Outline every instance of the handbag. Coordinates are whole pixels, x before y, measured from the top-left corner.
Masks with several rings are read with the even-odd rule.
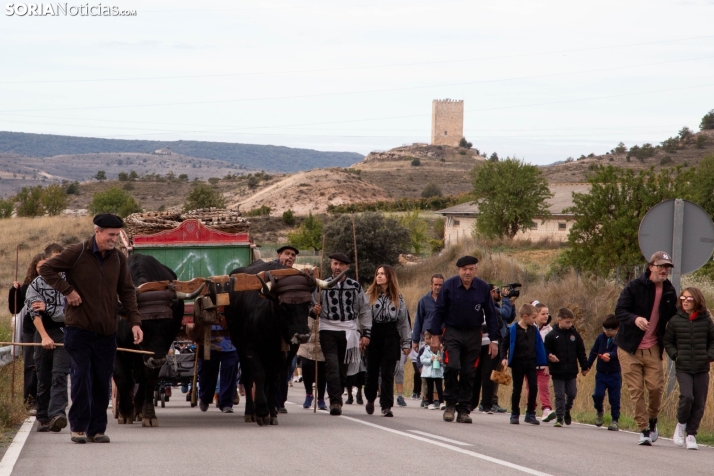
[[[506,367],[504,367],[502,371],[492,370],[490,378],[491,380],[500,385],[510,386],[512,382],[512,377],[506,371]]]

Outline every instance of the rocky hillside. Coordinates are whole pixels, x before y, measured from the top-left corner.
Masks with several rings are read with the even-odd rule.
[[[650,148],[641,143],[633,152],[634,146],[619,151],[613,150],[603,155],[597,155],[583,156],[555,165],[541,167],[542,172],[550,182],[581,182],[586,181],[587,173],[598,165],[610,165],[638,170],[643,170],[653,167],[657,170],[664,168],[670,168],[678,165],[685,166],[696,166],[703,157],[714,153],[714,130],[707,130],[693,134],[685,140],[678,137],[675,141],[668,142],[665,146],[661,144],[652,144]]]

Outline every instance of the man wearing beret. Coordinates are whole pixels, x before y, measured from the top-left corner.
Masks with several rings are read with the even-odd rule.
[[[372,322],[371,308],[359,282],[343,276],[335,287],[322,291],[321,299],[318,299],[317,291],[313,296],[313,314],[319,317],[319,339],[325,360],[325,368],[327,389],[330,402],[330,415],[342,415],[342,395],[346,382],[348,366],[358,367],[361,355],[369,343],[371,334]],[[333,279],[349,268],[350,260],[344,253],[329,254],[332,276],[328,281]]]
[[[470,404],[475,376],[475,368],[481,351],[482,339],[482,322],[486,324],[490,341],[490,357],[495,357],[498,352],[497,342],[500,338],[497,314],[488,284],[475,276],[478,259],[472,256],[465,256],[457,259],[458,276],[451,277],[445,281],[437,298],[434,311],[426,327],[432,335],[431,346],[438,348],[441,335],[444,347],[444,397],[446,408],[442,419],[450,423],[458,412],[457,423],[471,423]]]
[[[110,441],[106,432],[110,385],[116,348],[117,312],[120,300],[132,328],[134,343],[139,344],[143,339],[135,292],[125,256],[114,248],[124,223],[120,217],[110,214],[100,214],[94,217],[94,236],[85,242],[69,246],[64,251],[41,266],[40,273],[46,282],[64,295],[68,305],[65,314],[65,347],[71,358],[71,405],[69,415],[72,441],[76,443],[96,442],[105,444]]]
[[[285,245],[277,249],[278,258],[275,260],[280,262],[283,265],[292,268],[296,260],[296,258],[299,253],[298,249],[289,245]]]

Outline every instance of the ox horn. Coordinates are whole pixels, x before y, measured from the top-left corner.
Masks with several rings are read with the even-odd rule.
[[[321,289],[330,289],[336,285],[346,274],[350,268],[346,269],[331,281],[327,281],[318,279],[316,279],[317,286]]]
[[[270,292],[273,283],[269,279],[267,282],[261,278],[262,277],[258,274],[255,275],[261,283],[262,287],[261,292],[264,296],[267,296]]]
[[[201,285],[197,290],[191,293],[185,293],[177,291],[175,291],[176,297],[177,299],[188,300],[192,300],[196,298],[202,291],[205,286],[205,282],[201,284]]]

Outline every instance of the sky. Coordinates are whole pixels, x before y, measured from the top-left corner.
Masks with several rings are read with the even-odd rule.
[[[370,152],[430,140],[432,99],[463,99],[465,103],[464,136],[482,152],[517,157],[534,164],[546,164],[590,153],[603,154],[622,141],[629,146],[648,142],[657,144],[687,126],[697,131],[701,119],[714,105],[714,0],[674,1],[636,1],[388,0],[195,1],[105,0],[101,5],[136,11],[136,16],[21,16],[18,2],[2,2],[0,13],[0,130],[122,139],[199,140],[278,145],[336,151]],[[101,3],[85,2],[65,2],[69,7]]]

